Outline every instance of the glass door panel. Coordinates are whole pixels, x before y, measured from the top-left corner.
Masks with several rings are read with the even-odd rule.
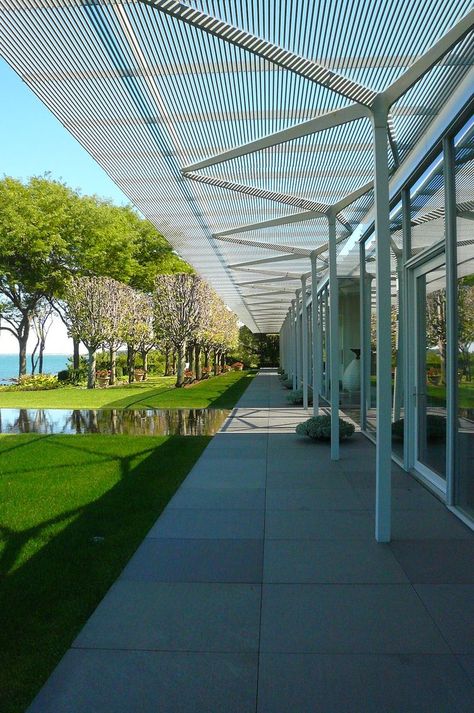
[[[445,263],[438,260],[416,269],[416,330],[417,334],[416,363],[416,463],[426,474],[434,476],[433,481],[446,480],[446,290],[446,270]]]

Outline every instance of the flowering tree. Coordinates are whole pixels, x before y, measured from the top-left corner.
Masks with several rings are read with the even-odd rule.
[[[123,345],[124,341],[123,333],[127,318],[128,296],[129,288],[122,283],[114,280],[109,280],[109,286],[110,292],[107,298],[108,314],[110,325],[108,331],[104,336],[102,346],[108,349],[110,366],[109,384],[113,386],[116,382],[116,361],[118,349]]]
[[[123,340],[127,345],[127,360],[129,384],[135,380],[134,366],[135,368],[135,356],[138,350],[147,357],[149,351],[155,346],[155,338],[153,330],[154,313],[153,312],[153,301],[149,296],[130,287],[126,287],[122,321],[120,334]],[[146,358],[145,359],[144,369],[146,372]]]
[[[113,339],[116,324],[111,316],[117,296],[120,292],[118,288],[119,283],[111,278],[103,277],[73,277],[66,286],[63,307],[64,320],[68,326],[68,331],[70,336],[82,342],[88,350],[89,359],[88,364],[88,389],[95,388],[96,352],[100,345]]]
[[[182,387],[184,382],[184,356],[188,342],[195,339],[206,313],[206,305],[209,299],[210,289],[208,285],[196,275],[179,273],[171,275],[158,275],[155,281],[154,304],[155,322],[166,337],[173,345],[177,353],[177,376],[176,387]]]

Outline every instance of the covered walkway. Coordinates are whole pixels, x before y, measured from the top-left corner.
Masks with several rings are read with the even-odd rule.
[[[389,544],[374,543],[374,447],[361,433],[341,446],[340,461],[331,461],[329,446],[307,442],[294,435],[294,425],[304,417],[304,410],[286,406],[285,395],[274,372],[263,370],[250,386],[220,433],[215,437],[121,575],[92,616],[31,707],[30,713],[270,713],[453,713],[474,710],[474,534],[406,472],[392,465],[393,541]]]

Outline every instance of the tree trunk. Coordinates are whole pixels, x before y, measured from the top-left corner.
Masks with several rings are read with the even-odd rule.
[[[183,344],[178,347],[177,352],[177,374],[176,387],[179,388],[183,386],[184,380],[184,358],[186,346],[184,342]]]
[[[110,375],[109,380],[109,385],[113,386],[116,382],[116,351],[113,347],[110,347],[109,350]]]
[[[176,355],[176,351],[173,351],[172,358],[172,375],[175,375],[176,373],[176,360],[177,356]]]
[[[148,352],[144,348],[141,352],[142,363],[144,372],[143,380],[147,380],[148,362]]]
[[[209,359],[210,351],[211,350],[208,349],[204,350],[204,366],[205,368],[209,368]]]
[[[170,357],[170,352],[169,348],[166,348],[164,354],[165,358],[164,375],[165,376],[169,376],[170,362],[169,355]]]
[[[18,336],[19,348],[19,377],[26,375],[27,371],[27,355],[26,355],[29,330],[29,326],[22,329],[22,335]]]
[[[194,349],[192,345],[189,347],[188,354],[189,370],[194,372]]]
[[[225,362],[225,355],[224,351],[221,355],[221,370],[224,370]]]
[[[43,374],[44,358],[45,342],[44,338],[40,340],[39,351],[39,359],[38,370],[39,374]]]
[[[38,360],[36,357],[36,352],[38,348],[38,340],[31,354],[30,360],[31,362],[31,374],[34,375],[35,373]]]
[[[219,352],[216,348],[216,350],[214,350],[214,374],[217,375],[219,374]]]
[[[73,339],[73,369],[79,369],[80,363],[80,356],[79,351],[80,341],[74,338]]]
[[[202,376],[201,363],[201,347],[198,343],[195,346],[195,368],[196,378],[197,380],[201,380]]]
[[[134,367],[135,369],[135,351],[131,345],[127,343],[127,356],[128,378],[128,383],[133,383],[135,380]]]
[[[95,388],[96,372],[96,350],[88,348],[88,379],[87,388],[91,389]]]

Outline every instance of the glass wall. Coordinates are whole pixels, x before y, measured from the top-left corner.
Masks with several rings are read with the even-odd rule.
[[[420,265],[415,272],[415,323],[416,337],[414,341],[416,348],[416,392],[415,405],[416,417],[415,462],[441,478],[446,479],[446,434],[447,430],[446,351],[447,342],[446,327],[446,264],[442,255]]]
[[[455,161],[456,203],[457,305],[457,353],[458,357],[456,385],[457,421],[456,473],[454,493],[455,504],[468,515],[474,516],[474,119],[471,119],[463,128],[455,138],[454,157]]]

